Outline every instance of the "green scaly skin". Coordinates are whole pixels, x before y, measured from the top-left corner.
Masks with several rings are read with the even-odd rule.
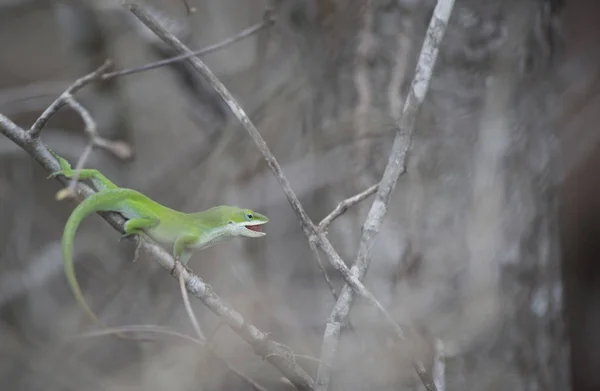
[[[76,299],[93,321],[98,322],[97,317],[85,301],[76,277],[73,261],[73,244],[76,231],[82,220],[96,212],[117,212],[127,219],[124,225],[125,236],[145,234],[159,243],[172,245],[174,258],[186,266],[194,251],[205,249],[221,241],[240,236],[256,238],[266,235],[259,227],[269,221],[267,217],[251,210],[225,205],[217,206],[198,213],[182,213],[159,204],[138,191],[119,187],[113,183],[96,169],[81,169],[79,173],[79,180],[89,180],[98,192],[86,198],[74,209],[67,222],[63,231],[62,248],[64,266],[67,279]],[[63,175],[70,180],[76,173],[67,161],[49,149],[59,162],[61,170],[51,174],[49,178]]]

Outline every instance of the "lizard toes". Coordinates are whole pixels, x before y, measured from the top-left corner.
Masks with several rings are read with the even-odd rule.
[[[60,175],[63,175],[63,172],[61,171],[57,171],[52,173],[45,179],[49,179],[54,178]]]
[[[126,239],[129,239],[136,235],[137,234],[124,234],[120,236],[119,241],[120,242]]]

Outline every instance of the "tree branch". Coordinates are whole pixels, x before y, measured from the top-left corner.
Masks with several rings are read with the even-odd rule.
[[[244,39],[272,25],[275,21],[271,11],[267,9],[264,14],[263,21],[243,30],[237,34],[217,43],[198,50],[196,51],[154,62],[137,67],[102,74],[100,79],[106,80],[137,73],[142,72],[185,60],[191,57],[205,55],[207,54]]]
[[[446,359],[443,342],[439,339],[435,339],[433,371],[434,381],[439,391],[446,391],[445,382],[445,375],[446,377],[445,368],[445,359]]]
[[[121,159],[126,159],[131,157],[132,151],[127,143],[118,141],[110,141],[103,138],[97,133],[97,124],[88,110],[76,100],[71,94],[67,94],[64,98],[65,103],[72,109],[79,114],[84,123],[84,132],[88,137],[88,142],[83,152],[77,161],[75,168],[75,174],[71,179],[68,187],[60,191],[57,195],[57,199],[62,199],[68,197],[75,197],[76,193],[76,185],[79,180],[80,171],[85,165],[94,147],[101,147],[109,151]],[[102,67],[98,70],[94,72],[97,73]]]
[[[316,244],[318,240],[314,234],[309,239],[309,245],[314,254],[315,258],[317,261],[318,266],[322,273],[323,277],[327,284],[334,299],[336,302],[339,297],[328,274],[322,261],[321,256],[318,249]]]
[[[268,335],[251,324],[247,323],[241,314],[229,306],[198,276],[184,269],[180,272],[175,269],[175,262],[172,256],[157,244],[145,239],[136,238],[131,239],[137,241],[141,248],[151,254],[152,258],[173,275],[177,280],[181,273],[188,292],[199,299],[212,311],[223,319],[226,324],[230,327],[252,347],[255,353],[267,360],[282,372],[298,390],[314,390],[314,382],[306,372],[292,360],[288,358],[290,349],[270,339]],[[60,166],[54,157],[36,135],[34,138],[30,133],[19,127],[4,115],[0,114],[0,132],[6,136],[26,151],[43,167],[50,172],[60,171]],[[125,220],[120,214],[111,212],[98,213],[118,231],[123,234],[123,225]],[[94,193],[90,187],[78,182],[77,187],[78,191],[86,197]],[[62,177],[56,177],[63,185],[69,182]]]
[[[89,141],[79,158],[75,168],[76,174],[71,180],[67,188],[60,191],[57,195],[58,200],[67,197],[74,197],[76,187],[79,177],[79,170],[84,166],[94,147],[100,147],[110,152],[119,158],[126,159],[130,157],[132,152],[130,147],[125,142],[107,140],[101,137],[97,132],[97,126],[96,122],[88,110],[74,98],[74,94],[87,85],[100,79],[103,73],[112,66],[112,62],[108,60],[95,70],[87,75],[78,79],[73,83],[57,98],[44,111],[27,132],[26,137],[31,141],[38,139],[43,129],[52,116],[54,116],[64,105],[68,106],[79,115],[84,123],[84,131],[88,137]]]
[[[212,356],[222,363],[233,373],[237,376],[245,383],[257,391],[267,391],[266,389],[238,370],[224,358],[220,355],[212,348],[204,337],[200,337],[197,339],[170,329],[151,325],[133,325],[121,327],[109,328],[96,331],[88,332],[77,336],[76,338],[82,338],[99,337],[109,335],[118,335],[129,332],[144,332],[171,336],[200,345],[208,350]]]
[[[403,341],[405,337],[404,332],[389,313],[375,297],[349,269],[323,233],[319,231],[307,214],[292,189],[280,166],[264,140],[244,111],[224,85],[198,57],[191,57],[187,60],[215,89],[252,138],[281,186],[292,208],[299,218],[303,232],[309,240],[314,235],[317,244],[327,255],[330,262],[338,272],[340,272],[347,283],[354,291],[377,307],[396,334]],[[134,2],[127,2],[126,5],[132,13],[169,46],[179,54],[192,53],[180,40],[164,28],[158,20],[154,17],[142,6]],[[431,377],[420,362],[415,361],[415,368],[429,391],[436,390]],[[424,95],[424,89],[419,95]],[[420,83],[418,87],[424,87]]]
[[[97,79],[104,81],[119,77],[143,72],[178,62],[197,55],[199,56],[208,54],[251,36],[266,28],[274,24],[275,20],[272,9],[267,9],[264,13],[263,20],[243,30],[237,34],[216,43],[195,51],[189,54],[180,55],[149,63],[140,66],[111,72],[107,72],[109,66],[97,70],[91,75],[86,76],[84,80],[77,80],[77,84],[82,83],[86,84]],[[18,102],[31,100],[33,98],[41,98],[55,95],[55,91],[63,89],[64,82],[44,82],[40,83],[34,83],[30,85],[11,88],[0,91],[0,108],[9,105],[13,105]],[[44,108],[50,109],[45,103],[36,101],[34,104],[28,103],[25,109],[30,110],[42,104]],[[38,119],[39,123],[35,127],[44,127],[46,121]],[[77,85],[71,94],[73,94],[84,85]],[[59,110],[58,102],[55,102],[52,110]],[[11,108],[11,111],[20,110],[17,104],[17,109]],[[96,73],[100,74],[98,77],[92,76]]]
[[[378,308],[382,309],[387,315],[386,317],[391,319],[390,315],[360,281],[355,278],[328,240],[316,227],[305,211],[291,187],[279,164],[256,128],[244,111],[227,89],[201,60],[196,57],[192,57],[188,60],[199,73],[206,78],[219,94],[250,135],[276,177],[293,209],[298,216],[303,231],[308,238],[315,233],[317,243],[328,256],[332,264],[360,295],[374,302]],[[131,12],[139,18],[144,24],[158,35],[161,39],[175,50],[181,53],[191,53],[189,49],[179,40],[165,29],[157,20],[140,5],[133,3],[128,3]]]
[[[291,187],[279,164],[256,128],[231,94],[226,88],[202,61],[195,56],[188,60],[200,74],[206,78],[219,94],[248,132],[275,175],[293,209],[299,217],[303,231],[308,239],[314,232],[319,245],[328,256],[333,265],[344,277],[362,296],[371,300],[376,300],[360,281],[352,276],[348,268],[324,235],[320,233],[305,211]],[[167,31],[160,23],[141,6],[129,2],[128,6],[133,14],[137,16],[143,23],[174,49],[181,53],[191,53],[187,47],[172,34]],[[383,308],[380,303],[378,307]]]
[[[339,203],[334,210],[321,221],[318,226],[318,229],[325,232],[329,225],[336,219],[342,215],[350,208],[364,200],[370,196],[376,193],[379,187],[379,183],[370,187],[362,192],[344,200]]]
[[[28,132],[31,138],[37,138],[47,122],[53,115],[57,113],[60,108],[66,104],[69,98],[72,98],[75,93],[88,84],[94,81],[99,80],[101,76],[108,68],[112,66],[112,61],[106,61],[105,63],[93,72],[77,80],[64,91],[42,114],[34,123]]]
[[[196,334],[199,339],[206,339],[206,338],[193,311],[193,309],[191,306],[182,273],[179,273],[179,277],[178,279],[180,286],[181,293],[186,311],[187,312],[193,327]],[[182,264],[178,262],[176,267],[183,268]]]
[[[398,124],[398,128],[385,170],[381,179],[378,190],[365,222],[357,256],[352,272],[360,281],[364,280],[371,259],[371,249],[384,219],[390,199],[400,175],[406,171],[406,155],[410,147],[417,115],[426,95],[438,54],[440,44],[444,35],[454,4],[454,0],[438,0],[426,34],[409,92]],[[325,329],[321,353],[321,360],[329,366],[319,365],[317,379],[318,390],[324,391],[328,389],[331,374],[330,367],[335,357],[339,344],[342,324],[347,320],[354,297],[354,293],[351,285],[346,284],[343,288],[339,298],[329,318]],[[428,391],[436,389],[433,379],[426,373],[423,364],[414,360],[413,365]]]
[[[320,222],[317,228],[322,234],[326,234],[328,226],[336,219],[346,212],[348,209],[357,204],[376,192],[379,185],[374,185],[364,191],[352,197],[346,199],[340,202],[333,211]],[[323,264],[317,245],[318,239],[314,234],[309,237],[309,245],[314,254],[325,281],[329,288],[335,301],[337,301],[339,297]],[[348,325],[351,330],[354,329],[349,320]]]

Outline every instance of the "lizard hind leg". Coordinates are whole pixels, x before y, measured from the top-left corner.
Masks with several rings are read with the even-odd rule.
[[[159,224],[159,220],[154,218],[133,218],[125,221],[124,228],[125,234],[121,236],[120,240],[131,237],[136,235],[141,236],[144,232],[145,229],[149,229],[154,227]],[[138,238],[138,242],[135,250],[133,262],[135,262],[139,257],[139,251],[142,243],[141,238]]]
[[[133,218],[126,221],[124,225],[125,236],[137,235],[142,234],[144,230],[154,228],[159,224],[159,219],[154,218],[137,217],[139,218]]]

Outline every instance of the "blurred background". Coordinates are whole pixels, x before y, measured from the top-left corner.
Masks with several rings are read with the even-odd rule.
[[[427,96],[417,121],[406,174],[400,178],[374,249],[366,284],[400,323],[416,325],[420,337],[412,352],[431,366],[436,338],[445,343],[446,390],[600,390],[600,270],[598,266],[600,215],[596,169],[600,166],[598,118],[600,107],[600,2],[589,0],[456,0]],[[380,181],[435,0],[154,0],[141,2],[193,50],[215,44],[263,21],[266,8],[272,8],[276,23],[201,58],[237,98],[274,153],[311,218],[318,223],[341,201]],[[197,253],[188,265],[248,320],[299,355],[296,360],[314,379],[325,324],[335,302],[291,207],[251,139],[210,86],[184,61],[172,65],[116,78],[86,87],[76,95],[96,119],[100,136],[129,143],[134,155],[125,161],[97,148],[85,165],[100,169],[118,185],[136,189],[165,205],[188,213],[227,203],[252,208],[270,217],[262,240],[235,240]],[[145,334],[151,341],[120,340],[111,335],[64,341],[93,329],[74,299],[63,274],[60,244],[63,226],[76,203],[53,198],[61,187],[27,154],[2,135],[0,149],[0,390],[239,390],[252,389],[222,363],[189,341],[157,334]],[[118,71],[175,55],[116,0],[0,0],[0,112],[26,129],[70,83],[112,58]],[[106,326],[157,325],[194,335],[176,281],[147,255],[132,263],[134,247],[96,215],[83,222],[75,241],[76,272],[86,298]],[[357,299],[351,313],[352,330],[345,330],[333,371],[331,390],[420,390],[406,352],[387,339],[383,320],[369,305]],[[259,356],[197,299],[191,303],[204,331],[213,337],[214,348],[234,367],[269,390],[293,389],[277,370]],[[74,164],[87,145],[82,120],[66,107],[48,122],[41,139]],[[373,199],[367,199],[331,224],[328,236],[348,265],[354,261],[363,222]],[[344,284],[337,271],[327,269],[338,292]]]

